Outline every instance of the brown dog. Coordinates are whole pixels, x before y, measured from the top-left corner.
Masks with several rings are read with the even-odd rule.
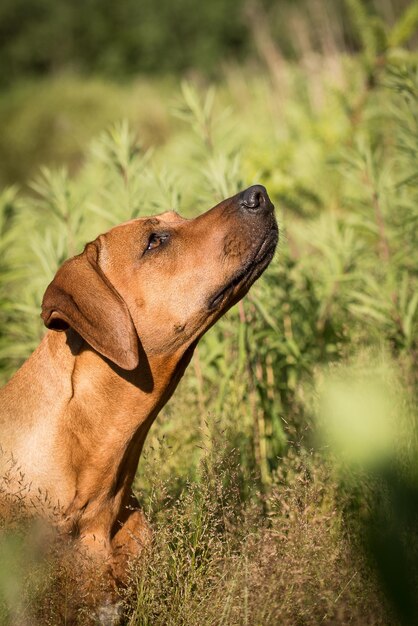
[[[256,185],[223,202],[195,219],[185,220],[173,211],[151,218],[136,219],[116,227],[87,245],[82,253],[64,263],[47,289],[42,303],[42,319],[49,330],[37,349],[1,392],[0,442],[6,459],[11,454],[29,486],[24,494],[28,499],[39,490],[48,494],[48,503],[59,506],[60,514],[55,522],[63,533],[68,533],[95,558],[110,568],[114,579],[123,579],[127,559],[138,552],[148,533],[144,518],[130,490],[145,438],[153,420],[172,394],[190,360],[198,340],[218,318],[244,295],[270,262],[278,240],[278,231],[271,203],[264,187]]]

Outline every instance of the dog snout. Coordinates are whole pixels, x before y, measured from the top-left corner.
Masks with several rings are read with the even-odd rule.
[[[252,212],[265,211],[265,210],[272,211],[274,208],[272,203],[264,186],[260,185],[254,185],[240,193],[240,204],[244,209]]]

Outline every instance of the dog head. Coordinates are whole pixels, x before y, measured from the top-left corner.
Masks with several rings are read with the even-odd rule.
[[[132,370],[138,366],[138,339],[147,355],[171,353],[196,341],[214,322],[244,295],[272,259],[278,239],[278,230],[273,206],[264,187],[256,185],[222,202],[205,213],[191,220],[185,219],[171,211],[155,217],[135,219],[112,229],[87,245],[81,254],[65,262],[45,292],[42,307],[42,316],[46,327],[62,332],[71,327],[98,352],[122,368]]]

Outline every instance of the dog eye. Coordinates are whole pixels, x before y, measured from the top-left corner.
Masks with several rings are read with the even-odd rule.
[[[148,243],[146,250],[152,250],[158,247],[165,242],[168,238],[168,234],[160,234],[152,233],[149,238]]]

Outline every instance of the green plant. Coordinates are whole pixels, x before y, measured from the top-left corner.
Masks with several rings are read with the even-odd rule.
[[[370,493],[396,514],[396,485],[409,486],[405,493],[416,494],[416,426],[415,422],[418,320],[416,227],[417,223],[417,73],[414,59],[406,55],[404,63],[387,63],[359,105],[355,91],[367,81],[363,59],[340,60],[338,87],[334,68],[284,65],[285,81],[281,95],[266,74],[254,76],[247,68],[231,70],[225,82],[207,92],[188,82],[170,103],[176,116],[163,143],[151,150],[132,124],[118,123],[94,141],[75,175],[65,168],[43,169],[26,188],[3,191],[0,204],[1,251],[0,270],[0,364],[3,381],[24,360],[44,332],[38,314],[43,291],[62,260],[80,251],[85,243],[118,222],[173,208],[192,218],[222,197],[256,182],[265,183],[277,208],[281,237],[277,256],[248,296],[204,337],[179,389],[151,429],[135,486],[157,528],[154,552],[133,570],[127,608],[132,624],[198,623],[360,623],[366,613],[371,623],[387,624],[387,609],[363,556],[359,533],[372,526],[384,527],[382,509],[371,509]],[[339,477],[334,472],[338,446],[318,441],[312,380],[336,369],[362,351],[383,349],[411,406],[408,446],[402,453],[402,471],[378,488],[368,468]],[[408,507],[400,532],[410,534]],[[377,439],[378,422],[371,425],[371,439]],[[362,114],[353,121],[354,107]],[[387,501],[381,493],[390,490]],[[400,445],[395,431],[394,446]]]

